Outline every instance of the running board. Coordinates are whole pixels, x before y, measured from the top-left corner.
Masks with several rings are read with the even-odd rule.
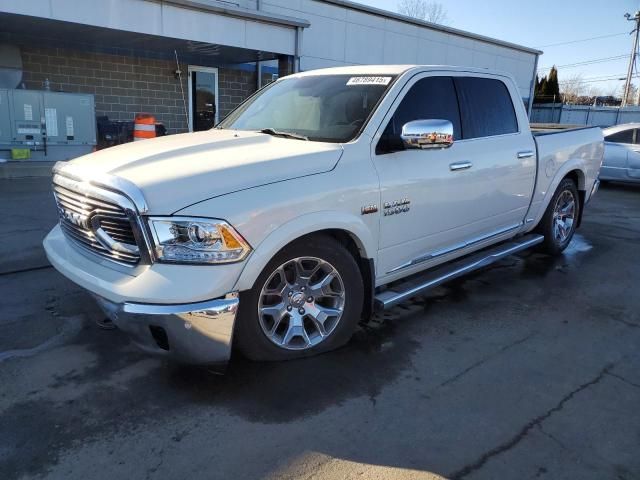
[[[475,253],[460,259],[411,276],[405,280],[400,281],[389,288],[375,295],[375,310],[384,310],[392,307],[416,295],[436,287],[446,282],[487,266],[508,256],[535,246],[545,240],[542,235],[530,234],[514,240],[508,241]]]

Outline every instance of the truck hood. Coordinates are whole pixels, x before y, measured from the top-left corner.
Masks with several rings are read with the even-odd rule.
[[[122,178],[136,185],[142,192],[151,214],[170,214],[185,207],[210,198],[241,190],[332,170],[340,158],[342,151],[341,145],[275,137],[255,132],[213,129],[209,131],[174,135],[136,142],[109,148],[70,161],[70,170],[81,172],[84,179],[98,178],[107,174]]]

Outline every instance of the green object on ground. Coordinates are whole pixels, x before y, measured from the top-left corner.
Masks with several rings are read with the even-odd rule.
[[[12,160],[19,160],[30,159],[31,155],[30,154],[30,149],[18,148],[15,148],[11,149],[11,156]]]

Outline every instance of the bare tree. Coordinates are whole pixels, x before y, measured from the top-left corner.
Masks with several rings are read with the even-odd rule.
[[[565,103],[576,103],[579,97],[586,95],[587,91],[587,86],[581,74],[575,74],[560,82],[560,91],[562,99]]]
[[[634,83],[630,84],[626,104],[630,106],[635,105],[637,105],[638,93],[638,88]],[[621,95],[622,96],[624,96],[624,90]]]
[[[441,3],[424,0],[400,0],[398,4],[398,12],[408,16],[429,22],[444,25],[449,23],[447,11]]]

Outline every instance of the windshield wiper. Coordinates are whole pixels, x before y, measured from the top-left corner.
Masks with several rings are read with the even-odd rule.
[[[272,128],[266,128],[259,130],[260,133],[269,134],[269,135],[295,139],[308,141],[310,139],[303,135],[283,131],[279,131]]]

